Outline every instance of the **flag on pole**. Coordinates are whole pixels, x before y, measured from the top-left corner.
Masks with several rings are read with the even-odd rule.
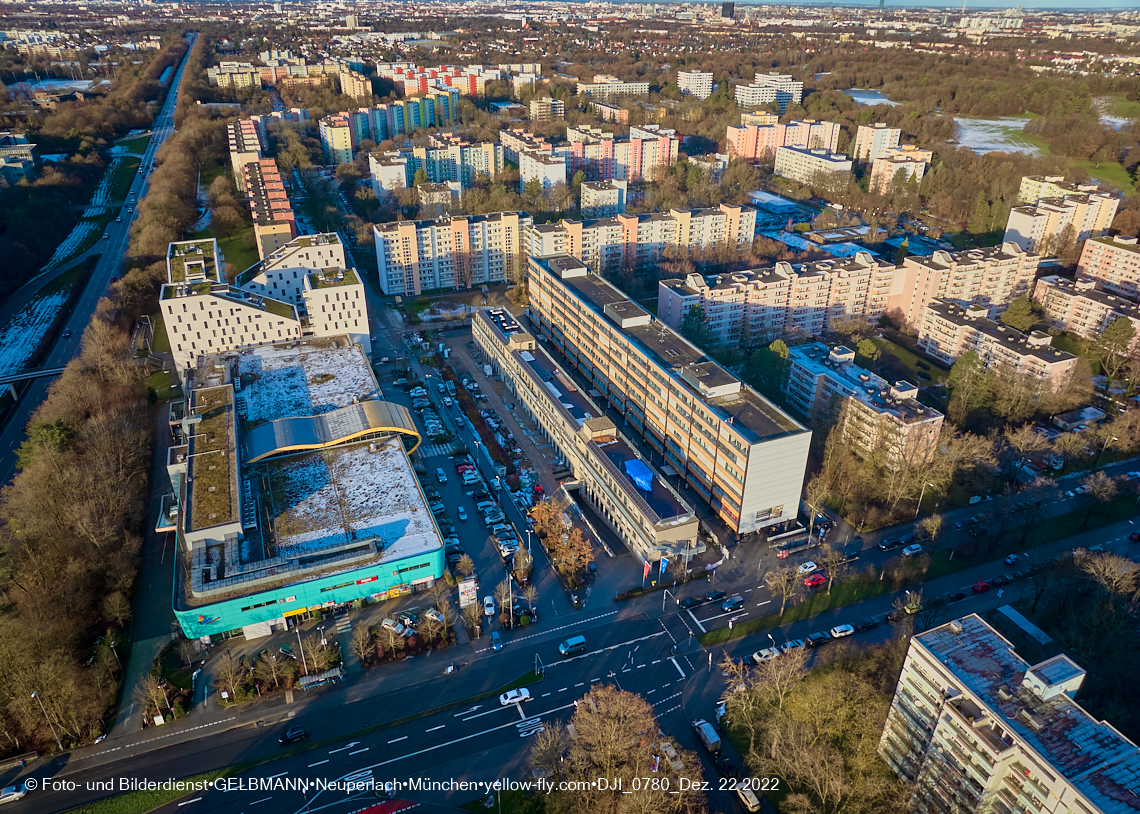
[[[649,574],[651,567],[650,563],[647,560],[644,565],[643,575],[643,579],[647,578]]]
[[[668,563],[668,559],[663,556],[660,559],[660,574],[664,576]]]

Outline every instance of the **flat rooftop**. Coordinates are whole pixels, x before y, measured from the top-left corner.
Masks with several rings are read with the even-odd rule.
[[[1118,315],[1136,318],[1140,318],[1140,305],[1125,297],[1092,286],[1091,282],[1077,281],[1053,275],[1039,278],[1039,282],[1044,281],[1050,285],[1072,296],[1082,297],[1107,308]]]
[[[605,321],[617,332],[625,335],[653,361],[696,397],[707,404],[724,419],[732,418],[733,428],[747,437],[751,433],[753,443],[771,437],[808,430],[746,385],[740,383],[738,392],[725,396],[709,398],[681,379],[682,369],[689,369],[701,383],[714,388],[740,382],[710,357],[659,321],[653,320],[649,325],[619,328],[606,316],[606,308],[640,308],[616,288],[597,275],[590,273],[584,276],[561,278],[562,283],[595,311],[597,319]],[[552,269],[582,267],[582,262],[568,256],[543,259]]]
[[[1036,346],[1028,344],[1027,335],[985,317],[973,317],[967,316],[966,308],[956,303],[942,300],[932,300],[927,309],[955,324],[969,326],[993,339],[1005,347],[1023,356],[1032,356],[1048,363],[1058,363],[1077,359],[1075,355],[1057,348],[1050,344]]]
[[[1098,721],[1063,692],[1044,701],[1021,687],[1024,677],[1031,670],[1052,682],[1060,682],[1076,675],[1065,663],[1046,662],[1036,668],[1017,655],[1012,645],[974,613],[915,636],[913,642],[927,651],[1003,719],[1003,725],[1038,752],[1100,811],[1106,814],[1135,814],[1140,804],[1135,791],[1140,788],[1140,749],[1107,723]],[[1036,730],[1028,725],[1019,712],[1026,707],[1044,724]],[[1004,686],[1013,696],[1004,701],[997,691]],[[950,625],[961,625],[960,633]]]
[[[361,350],[350,343],[347,337],[312,339],[292,343],[256,347],[238,356],[238,372],[242,385],[239,399],[244,402],[243,410],[248,421],[254,424],[286,417],[319,415],[353,403],[353,397],[361,400],[377,391],[377,384],[368,361]]]

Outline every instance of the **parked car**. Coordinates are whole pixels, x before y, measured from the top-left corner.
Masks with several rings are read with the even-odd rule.
[[[812,588],[824,585],[827,581],[825,576],[820,573],[814,573],[803,580],[806,587]]]
[[[708,602],[715,602],[724,599],[726,595],[725,591],[721,590],[711,590],[705,596],[705,600]]]
[[[496,631],[491,631],[490,638],[491,646],[493,651],[498,651],[502,649],[503,643],[500,634]]]
[[[863,619],[858,623],[854,627],[855,632],[862,632],[876,628],[880,626],[881,622],[874,617],[868,616]]]
[[[903,557],[915,557],[920,556],[923,552],[922,546],[917,544],[913,544],[905,547],[901,552]]]
[[[855,633],[855,628],[851,625],[846,624],[833,627],[829,632],[832,639],[837,639],[852,635]]]
[[[955,592],[948,595],[947,600],[951,603],[960,601],[966,598],[967,594],[964,592]]]
[[[302,726],[297,725],[291,727],[279,736],[279,744],[286,745],[302,741],[308,738],[310,733]]]
[[[809,635],[807,638],[805,643],[807,647],[817,647],[830,641],[831,637],[827,632],[817,632]]]
[[[818,570],[817,564],[813,561],[808,561],[798,565],[798,573],[802,575],[812,573]]]
[[[1006,564],[1014,564],[1018,559],[1018,554],[1010,554],[1004,560]]]
[[[525,702],[531,700],[529,690],[525,688],[519,688],[510,690],[500,695],[499,699],[501,706],[508,706],[516,704],[520,704]]]
[[[495,601],[493,597],[487,594],[484,598],[483,602],[484,612],[487,617],[492,617],[495,615],[496,609]]]
[[[381,624],[381,628],[387,629],[391,630],[399,635],[408,635],[407,628],[402,624],[391,618],[385,618]]]
[[[436,476],[439,483],[443,484],[447,482],[447,478],[446,474],[442,468],[436,468]]]
[[[721,606],[722,610],[726,612],[731,612],[744,606],[744,598],[738,595],[734,595],[723,602]]]
[[[757,664],[776,658],[780,655],[779,649],[775,647],[767,647],[769,648],[764,648],[752,654],[752,661]]]
[[[729,760],[720,751],[712,755],[713,763],[718,773],[724,778],[731,779],[735,779],[739,777],[739,773]]]
[[[801,639],[790,639],[779,646],[780,653],[786,653],[794,649],[805,647],[805,641]]]
[[[1003,574],[994,577],[990,581],[991,586],[998,587],[1012,582],[1012,579],[1009,575]]]
[[[697,597],[687,597],[679,601],[680,608],[685,609],[692,609],[700,606],[703,602],[701,598]]]
[[[879,547],[881,551],[888,551],[900,547],[904,544],[904,540],[900,537],[893,537],[889,538],[886,538],[879,542]]]
[[[983,593],[988,591],[992,588],[989,582],[983,580],[976,582],[973,586],[973,590],[978,593]]]

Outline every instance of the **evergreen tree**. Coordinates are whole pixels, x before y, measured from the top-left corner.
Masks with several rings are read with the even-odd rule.
[[[708,350],[716,346],[716,339],[707,323],[703,307],[698,305],[692,307],[685,313],[680,326],[680,334],[703,350]]]
[[[1041,320],[1044,314],[1042,306],[1023,295],[1012,301],[1005,312],[999,317],[1002,323],[1022,333],[1026,333],[1032,330]]]
[[[968,231],[974,234],[982,234],[988,232],[990,227],[990,207],[983,191],[979,190],[975,200],[967,226]]]

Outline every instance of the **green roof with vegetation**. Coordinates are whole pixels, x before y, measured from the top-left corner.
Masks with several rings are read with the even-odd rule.
[[[329,288],[360,284],[360,280],[354,269],[331,269],[326,271],[319,271],[308,274],[312,289]]]
[[[269,298],[263,298],[264,310],[267,312],[283,318],[296,319],[296,315],[292,306],[283,302]]]
[[[295,239],[291,244],[304,248],[308,248],[314,245],[335,245],[340,244],[339,237],[334,233],[324,235],[322,240],[316,241],[313,236],[303,236]]]
[[[189,474],[194,479],[190,482],[191,530],[197,530],[235,521],[237,510],[231,475],[232,452],[230,440],[231,429],[232,391],[228,385],[197,390],[194,394],[193,411],[202,417],[194,429],[191,446]]]
[[[213,239],[190,241],[170,244],[168,251],[168,262],[170,281],[176,283],[186,282],[186,262],[203,261],[206,279],[218,282],[219,278]]]

